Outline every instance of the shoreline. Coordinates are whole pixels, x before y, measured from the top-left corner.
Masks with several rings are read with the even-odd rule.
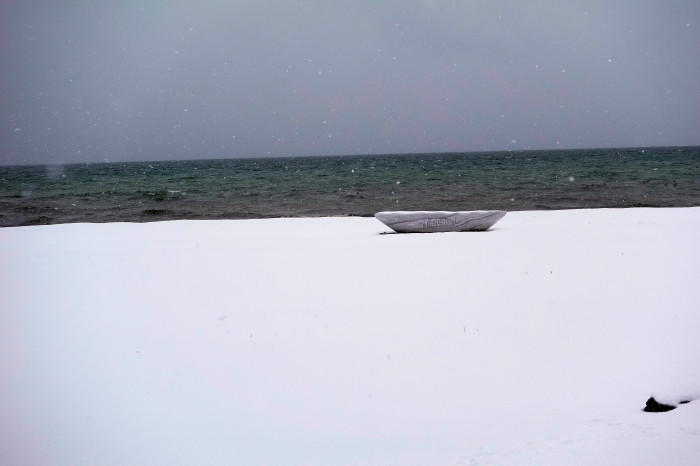
[[[299,215],[280,215],[258,216],[254,215],[237,217],[219,216],[215,214],[207,215],[180,216],[159,218],[159,215],[168,215],[164,212],[145,216],[136,213],[134,217],[127,216],[122,219],[98,221],[87,221],[83,218],[61,222],[39,222],[29,221],[29,223],[0,225],[0,229],[40,226],[79,224],[104,224],[127,223],[142,224],[179,221],[228,221],[251,220],[295,219],[344,218],[374,218],[374,213],[364,213],[360,214],[350,213],[341,213],[325,215],[321,214]],[[541,209],[502,209],[494,207],[480,210],[504,210],[508,212],[543,212],[611,210],[648,209],[670,209],[699,208],[700,204],[678,205],[653,205],[639,205],[621,206],[617,205],[590,207],[553,208]],[[415,209],[401,209],[396,208],[383,210],[417,210]],[[471,209],[458,209],[450,211],[468,211]],[[436,209],[418,209],[424,211]],[[449,209],[437,209],[438,210],[451,210]],[[375,213],[382,210],[378,209]]]

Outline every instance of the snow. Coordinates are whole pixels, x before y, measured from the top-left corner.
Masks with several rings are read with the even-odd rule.
[[[0,321],[0,464],[50,465],[111,464],[340,464],[579,464],[692,465],[700,460],[700,399],[665,413],[642,413],[647,397],[673,403],[700,396],[700,245],[700,208],[512,212],[486,233],[393,234],[374,218],[333,218],[54,225],[0,229],[1,292]]]

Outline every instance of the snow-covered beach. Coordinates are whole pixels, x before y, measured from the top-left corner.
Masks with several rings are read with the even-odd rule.
[[[700,207],[512,212],[486,233],[393,234],[374,218],[326,218],[57,225],[0,229],[2,299],[0,314],[0,463],[9,465],[148,464],[576,464],[695,465],[700,461],[700,399],[663,414],[641,412],[648,396],[671,403],[700,396]]]

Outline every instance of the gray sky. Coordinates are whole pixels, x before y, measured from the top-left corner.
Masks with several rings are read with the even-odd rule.
[[[700,3],[696,0],[617,0],[595,1],[402,0],[136,1],[0,0],[0,164],[214,158],[263,156],[421,152],[700,144]]]

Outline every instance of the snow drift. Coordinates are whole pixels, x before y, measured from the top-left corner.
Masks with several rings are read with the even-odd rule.
[[[674,403],[700,395],[700,246],[700,208],[533,212],[512,212],[486,233],[393,234],[374,218],[330,218],[218,221],[178,221],[144,224],[78,224],[0,229],[2,300],[0,309],[0,464],[525,464],[697,464],[700,459],[700,400],[663,413],[643,413],[647,398]]]

